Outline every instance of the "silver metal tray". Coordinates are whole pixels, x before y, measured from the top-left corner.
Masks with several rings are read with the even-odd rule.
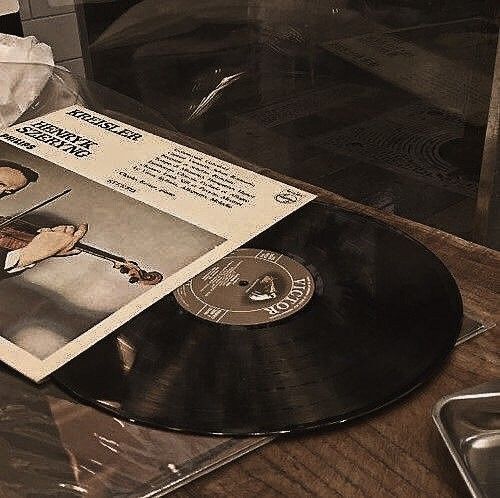
[[[500,379],[442,398],[433,409],[433,418],[454,460],[472,495],[478,498],[487,498],[500,497]]]

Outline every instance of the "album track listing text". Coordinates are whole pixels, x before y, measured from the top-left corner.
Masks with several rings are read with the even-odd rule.
[[[254,200],[256,196],[255,191],[256,185],[238,174],[236,170],[226,163],[220,162],[215,158],[196,154],[196,151],[176,147],[172,150],[158,155],[149,161],[126,167],[115,169],[115,175],[108,179],[108,183],[119,189],[133,193],[142,190],[153,191],[174,199],[182,191],[183,195],[189,194],[230,209],[237,206],[242,206]]]

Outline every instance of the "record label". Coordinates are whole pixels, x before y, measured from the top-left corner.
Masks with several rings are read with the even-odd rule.
[[[312,275],[302,264],[283,254],[267,250],[245,248],[236,250],[174,291],[174,296],[180,306],[194,315],[212,322],[229,325],[258,325],[280,320],[301,310],[310,300],[314,293],[315,287]]]

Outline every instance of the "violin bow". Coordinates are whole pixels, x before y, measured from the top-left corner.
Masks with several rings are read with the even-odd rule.
[[[30,213],[41,208],[46,205],[53,202],[63,196],[68,194],[73,189],[68,188],[63,191],[25,210],[21,212],[16,215],[9,218],[0,223],[0,228],[2,228],[9,225],[16,220],[21,218]]]

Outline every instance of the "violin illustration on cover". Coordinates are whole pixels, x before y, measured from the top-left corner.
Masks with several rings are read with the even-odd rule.
[[[4,217],[0,216],[0,247],[10,250],[15,250],[26,246],[38,234],[38,230],[42,228],[26,221],[22,219],[26,215],[52,202],[69,193],[72,189],[67,189],[12,217]],[[161,282],[163,278],[162,274],[156,271],[147,271],[143,269],[135,262],[93,246],[79,242],[73,246],[83,252],[112,263],[114,268],[127,277],[130,284],[136,283],[147,286],[155,285]]]

